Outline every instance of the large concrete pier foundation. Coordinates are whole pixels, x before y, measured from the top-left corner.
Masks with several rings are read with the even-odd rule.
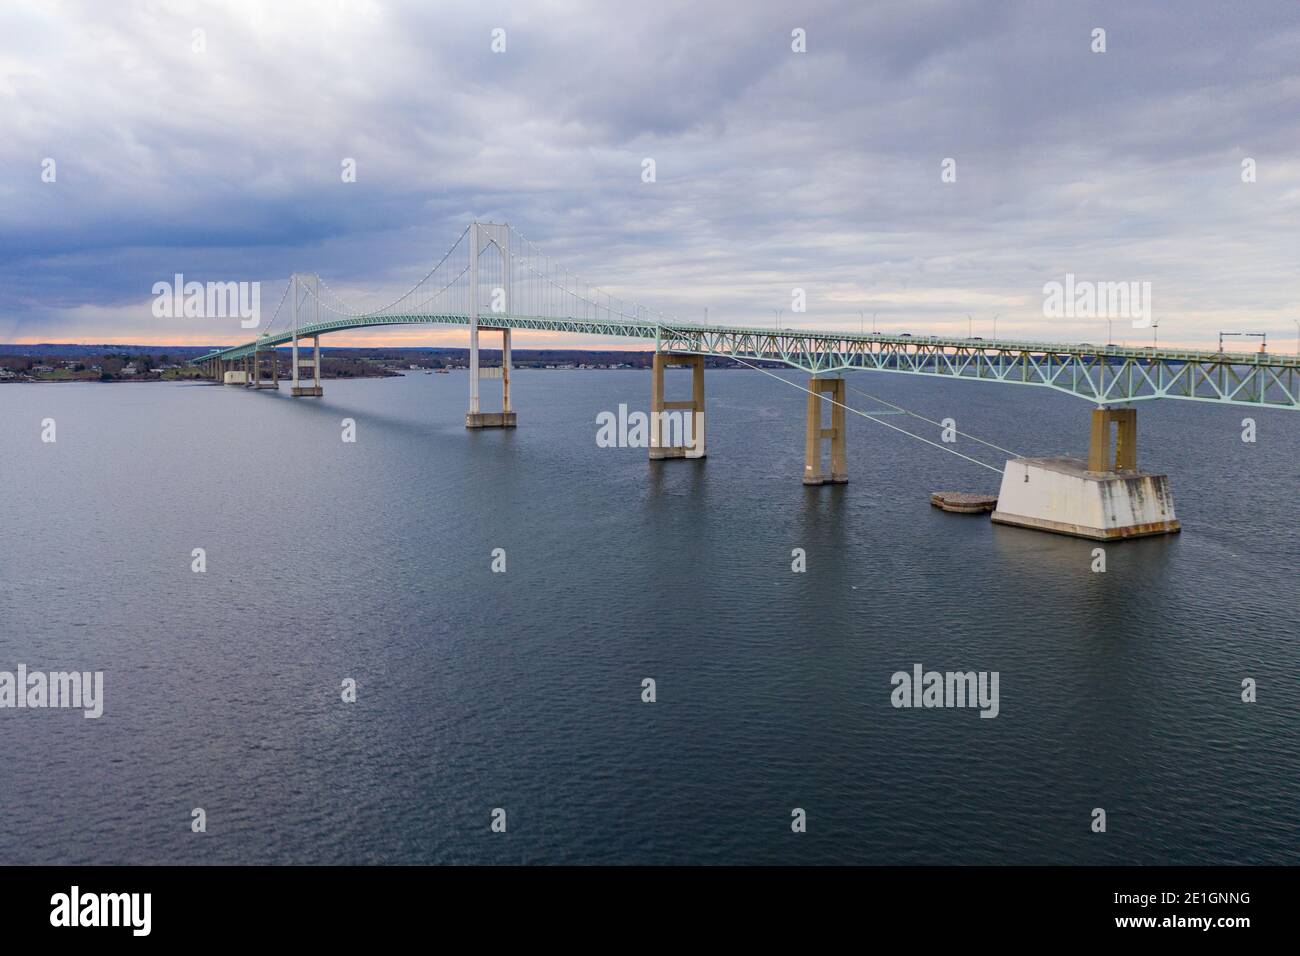
[[[814,378],[809,380],[808,389],[805,467],[802,480],[805,485],[839,484],[847,482],[845,384],[844,378]],[[823,471],[822,441],[830,440],[830,473]],[[830,428],[822,428],[822,408],[823,404],[830,404]],[[829,395],[830,403],[826,402],[822,395]]]
[[[1100,540],[1112,540],[1172,533],[1180,530],[1167,475],[1141,472],[1137,469],[1136,408],[1099,408],[1093,412],[1088,460],[1067,457],[1014,459],[1006,464],[993,522]],[[1111,445],[1111,424],[1116,426],[1115,444]]]
[[[674,355],[657,351],[652,358],[652,383],[649,449],[649,460],[686,459],[706,458],[705,423],[704,355]],[[670,361],[674,364],[690,367],[692,374],[692,396],[690,400],[666,401],[664,373]]]

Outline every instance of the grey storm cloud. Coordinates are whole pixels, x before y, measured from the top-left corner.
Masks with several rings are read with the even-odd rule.
[[[53,2],[0,9],[0,340],[168,338],[149,313],[150,287],[162,278],[258,280],[277,290],[291,271],[319,271],[336,289],[376,303],[425,272],[473,217],[508,220],[569,268],[609,290],[690,318],[765,324],[780,307],[796,325],[857,328],[859,312],[880,313],[882,327],[954,332],[999,313],[1004,336],[1093,339],[1086,322],[1044,318],[1042,286],[1069,273],[1099,281],[1150,280],[1163,340],[1205,344],[1219,328],[1257,326],[1287,334],[1300,310],[1297,285],[1300,191],[1300,8],[1295,4],[1008,2],[584,3],[246,2]],[[789,315],[793,287],[807,289],[808,314]],[[354,157],[358,182],[341,182],[340,162]],[[955,158],[957,182],[940,182],[940,163]],[[41,161],[57,161],[57,182],[41,182]],[[642,159],[655,159],[657,182],[641,182]],[[491,30],[506,30],[506,52],[491,52]],[[793,29],[806,30],[807,53],[791,51]],[[1107,52],[1092,52],[1091,32],[1106,29]],[[1242,183],[1242,160],[1256,161],[1257,182]],[[202,30],[207,49],[195,52],[193,30]]]

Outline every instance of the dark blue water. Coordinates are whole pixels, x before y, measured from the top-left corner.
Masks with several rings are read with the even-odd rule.
[[[106,716],[88,721],[75,711],[0,710],[0,862],[1296,863],[1300,768],[1296,503],[1300,414],[1259,411],[1257,444],[1240,441],[1242,409],[1168,401],[1139,411],[1139,462],[1170,474],[1183,534],[1107,546],[1107,573],[1091,572],[1093,542],[1009,528],[931,508],[931,490],[997,490],[998,475],[850,415],[848,486],[802,486],[804,394],[754,372],[708,372],[709,459],[648,464],[644,450],[597,448],[596,413],[649,402],[648,372],[518,372],[518,431],[465,432],[466,374],[326,383],[323,400],[188,384],[0,386],[0,668],[104,670]],[[850,384],[1027,455],[1084,451],[1089,405],[1041,390],[875,374],[850,377]],[[938,670],[998,670],[1000,716],[981,720],[975,710],[894,710],[889,676],[916,663]],[[999,465],[999,454],[962,440],[955,448]],[[892,416],[888,421],[937,439],[937,427]],[[492,808],[507,809],[507,833],[489,832]],[[808,833],[791,833],[791,808],[807,810]],[[1093,807],[1107,809],[1107,833],[1089,832]],[[208,833],[190,832],[193,807],[207,810]],[[794,547],[807,549],[808,573],[790,572]],[[1258,681],[1258,703],[1240,701],[1244,677]],[[641,703],[642,678],[656,679],[658,702]],[[357,420],[357,443],[340,441],[342,418]],[[358,702],[341,702],[340,681],[358,681]],[[507,573],[490,572],[492,549],[506,549]],[[206,548],[207,573],[190,571],[193,548]],[[39,441],[45,417],[57,420],[57,443]]]

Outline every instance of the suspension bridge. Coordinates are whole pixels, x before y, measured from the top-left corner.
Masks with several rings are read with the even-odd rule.
[[[809,374],[804,482],[812,485],[847,481],[844,378],[836,373],[861,370],[1053,389],[1093,403],[1088,459],[1015,459],[1005,472],[997,520],[1104,539],[1178,530],[1165,477],[1137,471],[1136,403],[1160,399],[1300,411],[1300,356],[1257,352],[1231,352],[1066,343],[694,324],[609,294],[572,274],[510,225],[475,221],[465,228],[443,257],[407,291],[382,307],[362,310],[349,305],[314,274],[293,274],[265,332],[248,342],[193,358],[215,380],[257,388],[279,388],[278,346],[291,345],[291,394],[296,397],[321,396],[320,337],[329,333],[389,326],[465,326],[470,340],[467,428],[516,427],[510,391],[512,331],[517,329],[629,338],[653,342],[649,458],[704,458],[704,358],[718,355],[752,367],[777,363]],[[1046,499],[1016,504],[1028,517],[1005,509],[1012,463],[1027,485],[1032,470]],[[666,401],[663,373],[669,364],[692,369],[691,399]],[[501,333],[502,361],[499,369],[480,366],[481,332]],[[483,411],[479,387],[484,377],[501,378],[501,411]],[[672,416],[687,413],[688,425],[674,440],[668,425]],[[1058,499],[1076,497],[1082,488],[1088,507]],[[829,468],[822,465],[825,441],[830,442]],[[830,406],[829,427],[823,425],[822,405]],[[274,329],[287,303],[285,327]],[[1027,489],[1014,489],[1012,497],[1023,499]],[[262,365],[269,358],[269,380]]]

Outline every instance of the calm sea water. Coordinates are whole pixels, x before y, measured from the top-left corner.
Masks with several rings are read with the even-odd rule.
[[[196,384],[0,386],[0,669],[103,670],[107,710],[100,721],[69,711],[0,710],[0,862],[365,863],[1300,863],[1297,488],[1300,414],[1257,411],[1258,442],[1240,441],[1242,409],[1165,401],[1139,411],[1139,462],[1170,474],[1183,534],[1108,546],[1106,574],[1091,572],[1093,544],[933,510],[931,490],[997,490],[998,475],[850,415],[848,486],[801,486],[804,394],[751,371],[708,372],[709,459],[648,464],[644,450],[597,448],[596,413],[649,402],[648,372],[533,371],[516,374],[518,431],[465,432],[466,373],[327,383],[321,401]],[[1039,390],[881,375],[854,375],[849,384],[1027,455],[1084,451],[1089,405]],[[889,677],[913,667],[1000,672],[1000,715],[990,721],[973,710],[894,710]],[[955,448],[999,465],[1000,454],[963,440]],[[893,416],[888,421],[937,439],[937,427]],[[1107,809],[1108,832],[1090,833],[1092,808]],[[206,809],[208,833],[190,833],[192,808]],[[507,833],[489,832],[494,807],[507,809]],[[791,833],[793,807],[807,810],[808,833]],[[791,573],[791,549],[807,550],[808,572]],[[1240,701],[1244,677],[1258,681],[1258,703]],[[656,679],[658,702],[641,703],[642,678]],[[356,419],[357,443],[341,442],[341,419]],[[357,680],[358,702],[341,702],[340,682]],[[191,550],[206,549],[207,573],[191,572]],[[56,419],[57,442],[40,442],[43,418]],[[506,549],[507,573],[490,572],[494,548]]]

